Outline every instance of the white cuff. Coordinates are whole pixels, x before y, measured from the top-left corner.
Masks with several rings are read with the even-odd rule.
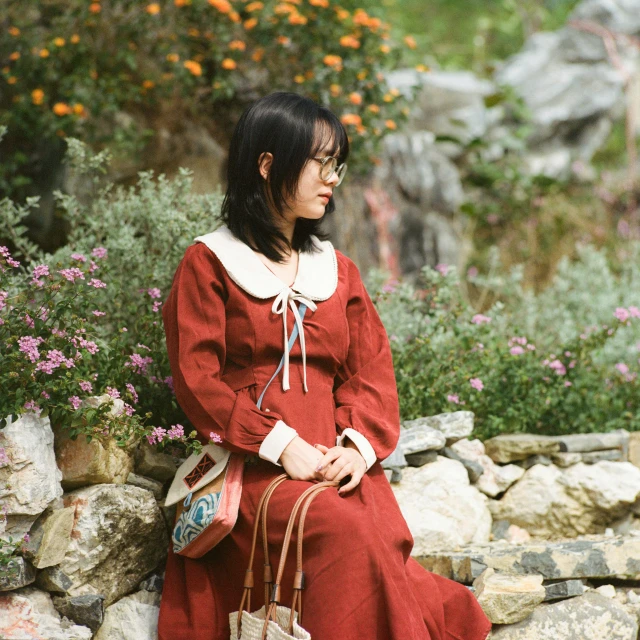
[[[282,466],[278,461],[283,451],[294,438],[298,435],[296,431],[281,420],[278,420],[272,430],[265,438],[260,446],[258,454],[261,459],[267,460],[278,466]]]
[[[367,466],[367,472],[376,461],[377,457],[372,446],[366,437],[359,432],[351,428],[347,428],[343,430],[342,434],[337,436],[336,443],[337,446],[343,446],[344,439],[347,438],[351,440],[356,446],[360,453],[363,457]]]

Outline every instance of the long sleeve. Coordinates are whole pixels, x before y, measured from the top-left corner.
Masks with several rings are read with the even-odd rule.
[[[225,287],[224,268],[212,252],[204,244],[196,243],[188,248],[174,276],[171,290],[162,310],[168,352],[177,400],[199,434],[208,442],[212,432],[222,438],[221,446],[235,452],[259,455],[276,463],[283,449],[297,433],[285,424],[276,412],[261,411],[247,393],[236,392],[221,380],[226,355],[225,338],[226,317],[225,304],[228,295]]]
[[[351,260],[342,256],[348,266],[349,295],[346,306],[346,311],[349,336],[349,346],[347,358],[337,374],[334,387],[335,419],[339,435],[336,443],[342,444],[345,438],[349,438],[355,444],[366,461],[368,470],[377,459],[384,459],[395,449],[400,433],[399,404],[391,351],[385,328],[365,288],[357,268]]]

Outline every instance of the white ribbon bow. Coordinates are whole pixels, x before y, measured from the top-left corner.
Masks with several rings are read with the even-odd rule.
[[[284,334],[284,359],[283,382],[283,390],[286,391],[290,389],[289,380],[289,358],[287,320],[287,307],[290,306],[294,315],[300,338],[303,367],[303,384],[305,392],[308,392],[306,377],[306,357],[305,340],[302,319],[296,306],[295,301],[299,301],[307,306],[313,313],[318,308],[314,302],[303,295],[294,291],[290,287],[285,287],[276,297],[272,306],[272,312],[283,316]]]

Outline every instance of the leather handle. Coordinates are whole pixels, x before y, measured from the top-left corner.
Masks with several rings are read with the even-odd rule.
[[[241,638],[241,627],[242,613],[246,605],[246,609],[249,613],[251,606],[251,591],[254,585],[253,568],[257,539],[258,531],[261,519],[261,515],[266,507],[271,496],[277,487],[289,477],[287,474],[281,474],[272,480],[263,492],[258,504],[254,524],[252,542],[250,556],[247,569],[245,575],[243,593],[238,611],[237,630],[237,637]],[[268,554],[266,560],[268,563]]]

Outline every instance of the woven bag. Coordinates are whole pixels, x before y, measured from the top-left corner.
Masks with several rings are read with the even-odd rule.
[[[263,492],[256,513],[249,564],[245,575],[244,590],[238,611],[232,612],[230,616],[231,640],[311,640],[311,635],[302,626],[302,591],[305,585],[304,573],[302,569],[302,545],[305,519],[310,504],[317,495],[330,487],[339,486],[338,482],[321,482],[313,485],[303,492],[294,505],[286,528],[276,579],[274,583],[268,552],[267,523],[268,502],[276,488],[289,477],[285,473],[274,479]],[[298,512],[302,508],[298,525],[296,567],[293,589],[293,600],[291,608],[280,605],[280,587],[292,532]],[[258,530],[262,522],[262,537],[265,561],[264,572],[265,603],[270,603],[251,613],[251,592],[254,586],[253,567]]]

